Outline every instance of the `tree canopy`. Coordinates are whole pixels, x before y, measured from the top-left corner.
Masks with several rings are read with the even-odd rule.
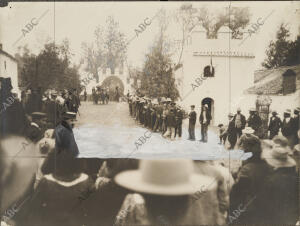
[[[292,41],[288,40],[289,36],[290,38],[290,33],[288,29],[287,25],[282,23],[279,28],[276,34],[276,40],[274,41],[270,41],[268,48],[266,51],[266,55],[267,55],[266,59],[263,61],[262,66],[269,69],[278,67],[283,66],[290,66],[300,64],[300,35],[298,35],[296,40]]]
[[[66,38],[61,45],[56,45],[52,43],[45,44],[43,48],[38,55],[31,53],[26,46],[19,48],[19,52],[15,56],[18,62],[18,67],[20,86],[26,86],[29,84],[28,88],[35,88],[39,87],[43,90],[50,88],[56,88],[60,89],[69,88],[80,88],[79,75],[78,70],[78,66],[70,64],[72,55],[69,48],[69,42]]]
[[[82,43],[83,55],[83,60],[85,64],[85,71],[93,75],[97,82],[99,82],[99,69],[104,69],[109,68],[113,74],[116,68],[122,69],[123,65],[126,55],[126,48],[125,35],[120,31],[118,22],[111,16],[109,16],[106,21],[106,25],[104,29],[101,25],[97,27],[94,33],[94,41],[90,43]]]

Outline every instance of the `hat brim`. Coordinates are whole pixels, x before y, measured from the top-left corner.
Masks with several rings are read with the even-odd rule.
[[[263,151],[262,156],[266,161],[268,164],[276,168],[287,167],[291,167],[296,166],[296,163],[294,159],[289,156],[288,155],[286,159],[277,159],[273,157],[271,153],[272,153],[272,149],[271,148],[267,148]]]
[[[214,180],[214,178],[198,174],[194,174],[190,176],[190,180],[186,183],[174,185],[175,184],[165,185],[159,185],[155,184],[147,183],[142,180],[142,176],[140,170],[129,170],[119,173],[115,178],[115,182],[119,185],[130,190],[136,191],[138,192],[157,195],[172,196],[190,195],[195,193],[196,191],[200,190],[201,186],[205,186],[207,190],[212,188],[218,184]]]

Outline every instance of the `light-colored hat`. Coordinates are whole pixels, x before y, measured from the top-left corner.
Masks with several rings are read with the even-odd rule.
[[[165,102],[166,100],[165,96],[164,98],[163,96],[161,99],[161,102]]]
[[[283,112],[286,113],[291,114],[291,110],[289,109],[287,109]]]
[[[255,131],[250,127],[247,127],[241,131],[243,132],[241,133],[246,134],[254,134]]]
[[[293,110],[300,112],[300,107],[298,107]]]
[[[157,99],[155,99],[151,102],[154,104],[158,104],[158,103]]]
[[[230,114],[229,112],[228,117],[234,117],[234,116],[231,112]]]
[[[268,149],[264,150],[263,155],[263,159],[264,157],[268,164],[276,168],[285,167],[292,167],[296,165],[296,163],[294,159],[289,156],[290,152],[290,151],[289,147],[275,146],[274,146],[270,149]]]
[[[161,159],[157,160],[140,160],[140,166],[138,170],[132,170],[124,171],[116,175],[115,180],[116,183],[121,186],[131,190],[143,193],[168,196],[173,196],[188,195],[193,194],[202,186],[210,187],[209,185],[214,179],[210,177],[195,173],[194,168],[193,161],[186,159],[166,159],[162,160]]]
[[[167,98],[166,101],[167,102],[171,102],[172,101],[171,98]]]
[[[241,111],[241,108],[239,107],[238,106],[237,111]]]
[[[257,111],[256,108],[250,108],[250,110],[248,111],[252,112],[256,112]]]

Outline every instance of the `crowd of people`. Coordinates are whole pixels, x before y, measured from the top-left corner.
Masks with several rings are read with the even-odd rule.
[[[147,97],[142,97],[131,95],[128,96],[129,111],[131,116],[141,125],[149,129],[154,132],[160,132],[163,137],[169,138],[173,140],[178,136],[178,139],[182,137],[182,122],[185,116],[184,110],[177,104],[171,100],[171,98],[152,99]]]
[[[12,126],[14,121],[31,120],[31,125],[38,124],[47,113],[46,109],[50,105],[42,94],[41,109],[30,110],[30,117],[20,101],[11,92],[11,86],[8,80],[1,80],[1,103],[7,103],[1,113],[4,118],[1,122],[0,157],[0,199],[1,225],[41,226],[90,225],[220,225],[230,224],[241,225],[295,225],[299,219],[299,174],[299,150],[291,148],[289,137],[284,135],[283,122],[279,124],[283,135],[277,134],[270,140],[263,140],[259,138],[258,128],[254,122],[258,122],[258,113],[252,109],[248,120],[246,120],[239,109],[236,115],[229,115],[232,123],[223,131],[228,131],[234,127],[239,139],[237,143],[239,149],[252,154],[248,159],[243,161],[238,169],[232,173],[221,161],[177,159],[138,160],[134,159],[90,159],[78,158],[79,151],[72,130],[78,109],[72,100],[74,93],[50,92],[49,101],[60,104],[68,109],[55,112],[60,118],[60,122],[56,124],[47,117],[45,122],[49,124],[40,140],[31,145],[26,146],[26,156],[35,156],[40,158],[6,158],[13,152],[20,153],[15,148],[16,144],[26,142],[28,136],[15,128],[10,130],[9,134],[2,133]],[[183,109],[167,98],[152,100],[146,97],[129,96],[129,109],[131,116],[144,126],[154,131],[162,132],[163,136],[173,139],[176,135],[181,136],[183,118],[189,117],[189,123],[195,122],[197,117],[192,106],[188,116]],[[201,125],[209,125],[211,119],[208,106],[203,105],[199,119]],[[203,142],[207,142],[207,128],[201,129]],[[29,95],[27,100],[37,100]],[[189,127],[190,136],[193,128]],[[37,147],[39,155],[35,153]]]
[[[105,89],[106,88],[97,87],[93,87],[92,90],[92,96],[94,104],[98,104],[98,100],[100,103],[101,104],[108,104],[109,100],[109,93],[107,88]]]
[[[42,92],[42,88],[28,88],[21,92],[21,98],[18,98],[17,94],[11,92],[12,90],[11,82],[10,78],[1,78],[0,82],[1,86],[1,103],[2,107],[1,112],[1,118],[5,120],[0,120],[0,138],[10,134],[25,136],[34,141],[38,141],[43,137],[44,133],[47,129],[54,129],[62,120],[63,113],[68,112],[72,112],[79,113],[80,99],[77,89],[63,90],[58,91],[53,89],[49,89]]]

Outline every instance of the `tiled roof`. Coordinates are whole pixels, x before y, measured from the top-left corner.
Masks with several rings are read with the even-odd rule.
[[[274,95],[278,95],[283,94],[282,81],[282,74],[289,69],[293,70],[296,74],[296,89],[299,90],[300,88],[300,65],[295,65],[297,66],[285,66],[274,69],[262,70],[258,70],[254,72],[254,81],[255,85],[246,90],[245,93],[252,94],[259,94]]]

